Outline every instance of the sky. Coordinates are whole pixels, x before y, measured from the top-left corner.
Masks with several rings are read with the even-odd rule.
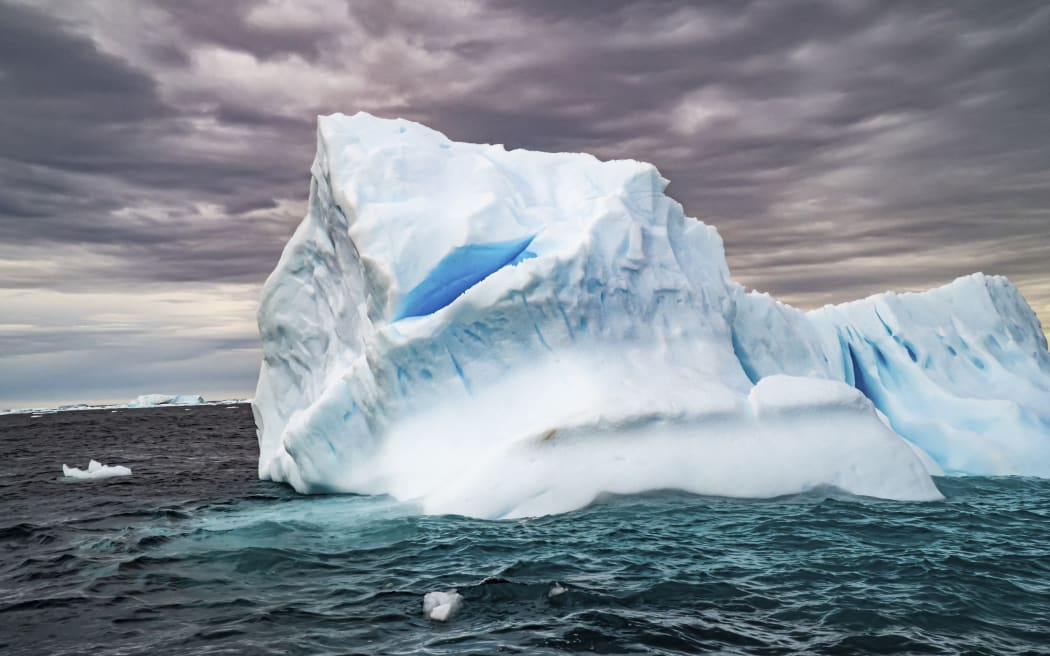
[[[360,111],[421,121],[454,139],[552,151],[589,151],[602,158],[633,158],[655,163],[688,214],[719,227],[735,280],[806,309],[888,290],[913,291],[937,286],[974,271],[1009,276],[1050,326],[1050,2],[907,2],[770,0],[745,2],[444,0],[432,2],[392,1],[0,0],[0,408],[82,401],[122,401],[143,393],[199,393],[211,399],[252,396],[260,360],[255,315],[260,288],[305,210],[318,114]]]

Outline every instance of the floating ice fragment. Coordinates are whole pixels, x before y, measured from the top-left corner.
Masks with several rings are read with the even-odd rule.
[[[425,594],[423,600],[423,614],[431,620],[444,622],[448,620],[453,614],[457,612],[462,604],[463,597],[455,589],[448,591],[433,591]]]
[[[101,479],[113,477],[131,476],[131,469],[125,466],[110,466],[104,465],[92,459],[85,471],[75,467],[69,467],[63,463],[63,473],[65,477],[83,480],[97,479]]]
[[[548,598],[552,598],[563,594],[568,590],[559,583],[555,581],[548,592]]]

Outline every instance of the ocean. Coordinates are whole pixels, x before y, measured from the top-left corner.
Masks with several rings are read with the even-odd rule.
[[[1050,480],[978,477],[937,479],[945,502],[901,503],[846,496],[831,490],[761,501],[697,497],[669,491],[630,497],[608,497],[574,513],[525,520],[484,521],[452,516],[420,516],[413,506],[378,497],[297,495],[287,486],[256,480],[256,439],[249,405],[0,415],[0,654],[563,654],[829,653],[1050,654]],[[90,459],[131,467],[133,476],[86,482],[62,478],[62,465],[85,467]],[[460,610],[443,624],[422,616],[423,594],[454,589],[464,597]]]

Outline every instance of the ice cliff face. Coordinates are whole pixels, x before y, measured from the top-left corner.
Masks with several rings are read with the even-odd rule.
[[[1050,477],[1050,358],[1039,321],[1016,288],[1005,278],[975,274],[920,294],[886,293],[805,314],[756,293],[739,297],[734,325],[734,346],[750,379],[787,372],[844,381],[862,392],[889,420],[895,431],[925,449],[948,474],[1027,475]]]
[[[895,430],[925,448],[948,473],[1050,476],[1050,355],[1038,320],[1016,288],[1005,278],[977,274],[921,294],[883,294],[866,300],[825,308],[811,314],[828,351],[842,356],[841,378],[863,392],[891,421]]]
[[[650,164],[632,161],[601,162],[586,154],[549,154],[454,142],[419,124],[358,114],[321,117],[308,212],[265,286],[258,318],[265,356],[253,406],[260,435],[259,476],[289,483],[302,492],[384,493],[421,502],[425,511],[503,517],[557,512],[585,505],[601,492],[628,493],[661,488],[760,498],[831,485],[853,493],[900,499],[940,498],[927,472],[940,472],[928,453],[950,472],[1050,474],[1050,423],[1046,411],[1050,362],[1038,323],[1015,289],[1004,279],[974,276],[922,295],[885,295],[808,314],[744,290],[731,280],[716,229],[684,216],[680,205],[663,194],[666,182]]]

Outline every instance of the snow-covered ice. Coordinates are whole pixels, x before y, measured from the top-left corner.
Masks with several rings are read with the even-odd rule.
[[[732,282],[717,230],[685,215],[680,205],[662,193],[667,183],[651,164],[628,160],[602,162],[587,154],[543,153],[453,142],[423,125],[362,114],[320,117],[308,212],[266,283],[258,316],[264,357],[253,407],[260,437],[259,477],[287,482],[301,492],[383,493],[420,502],[425,511],[512,518],[564,511],[585,505],[602,492],[627,493],[664,488],[738,497],[771,497],[830,485],[855,494],[910,500],[940,499],[930,473],[1050,474],[1050,358],[1038,321],[1017,290],[1004,278],[976,274],[923,294],[886,294],[806,313]]]
[[[65,477],[84,480],[101,479],[113,477],[130,476],[132,472],[129,467],[118,465],[112,466],[104,465],[93,459],[91,459],[86,470],[74,467],[69,467],[63,463],[63,473]]]
[[[433,591],[425,594],[423,600],[423,612],[426,617],[432,620],[445,622],[454,614],[458,611],[462,604],[463,598],[455,589],[448,591]]]

